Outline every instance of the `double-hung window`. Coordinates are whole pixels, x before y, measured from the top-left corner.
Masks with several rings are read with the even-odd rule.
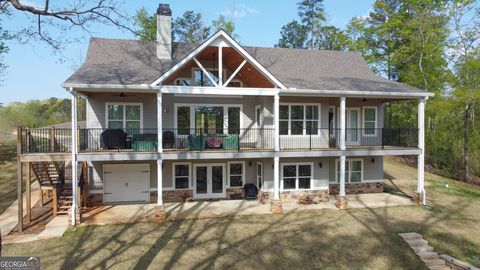
[[[137,129],[142,128],[142,105],[139,103],[106,103],[106,110],[107,128],[126,129]]]
[[[364,136],[376,136],[377,118],[377,108],[375,107],[363,107],[363,126]]]
[[[345,181],[349,183],[357,183],[362,181],[363,175],[363,163],[361,159],[356,159],[348,160],[347,158],[345,165]],[[341,161],[337,160],[336,165],[336,181],[338,182],[340,178],[340,162]]]
[[[244,183],[244,171],[245,163],[243,162],[229,162],[228,165],[228,174],[230,187],[242,187]]]
[[[318,134],[319,124],[319,114],[320,106],[316,105],[280,105],[279,110],[280,110],[279,119],[280,131],[280,135],[314,135]]]
[[[285,190],[308,189],[312,188],[311,187],[312,171],[312,164],[282,164],[282,189]]]
[[[189,188],[190,176],[190,164],[188,163],[175,163],[174,162],[173,167],[174,185],[175,189],[187,189]]]

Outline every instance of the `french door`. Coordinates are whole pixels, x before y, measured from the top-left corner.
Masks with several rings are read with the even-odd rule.
[[[226,176],[225,164],[219,163],[212,163],[210,164],[194,164],[193,167],[194,168],[193,177],[194,199],[226,198],[226,189],[225,182]]]
[[[349,145],[356,145],[359,143],[360,129],[359,131],[360,125],[360,109],[358,108],[347,108],[347,112],[346,133],[346,144]]]

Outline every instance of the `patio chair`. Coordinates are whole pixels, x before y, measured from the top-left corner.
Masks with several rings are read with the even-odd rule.
[[[244,185],[245,198],[248,199],[256,199],[257,197],[257,192],[258,190],[255,184],[249,183]]]
[[[162,139],[163,137],[163,144],[162,142],[163,148],[173,148],[175,143],[175,136],[173,132],[171,131],[164,131],[163,134]]]

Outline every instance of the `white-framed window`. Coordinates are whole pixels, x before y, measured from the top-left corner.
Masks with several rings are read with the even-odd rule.
[[[105,103],[105,112],[106,126],[107,128],[126,129],[138,129],[143,128],[143,103],[124,103],[120,102],[116,103],[110,102]]]
[[[313,163],[282,163],[281,166],[282,179],[281,184],[281,190],[294,190],[311,189],[312,185],[313,171]]]
[[[258,189],[261,189],[263,185],[263,173],[264,175],[263,166],[263,162],[261,162],[257,161],[256,176],[257,174],[257,185]]]
[[[279,110],[279,115],[280,135],[315,135],[319,134],[320,120],[320,105],[308,104],[280,104]]]
[[[201,132],[207,134],[217,133],[220,134],[238,134],[242,128],[243,118],[243,104],[230,104],[226,105],[218,104],[179,104],[175,103],[174,122],[175,128],[177,131],[178,135],[187,135]]]
[[[232,79],[227,86],[228,87],[243,87],[243,82],[237,79]]]
[[[372,136],[376,136],[377,134],[377,129],[376,131],[377,125],[377,107],[371,106],[367,106],[363,107],[363,135],[367,137]]]
[[[174,181],[173,185],[175,189],[187,189],[190,187],[191,169],[191,164],[187,162],[188,163],[173,163],[172,166],[172,171],[173,181]]]
[[[214,86],[210,79],[208,77],[203,71],[202,69],[194,67],[193,69],[192,67],[192,73],[193,85],[196,86],[212,87]],[[218,70],[219,69],[213,68],[205,68],[205,69],[209,74],[214,81],[218,84],[219,83]],[[223,72],[223,78],[227,77],[226,76],[226,69],[224,69]]]
[[[347,159],[345,165],[345,181],[348,183],[358,183],[363,181],[363,159]],[[335,181],[339,183],[340,173],[340,160],[336,159],[336,172]]]
[[[175,80],[175,85],[178,86],[193,86],[192,83],[192,82],[191,78],[186,78],[186,77],[184,78],[180,77],[176,79]]]
[[[244,183],[245,173],[245,162],[243,161],[236,161],[234,162],[228,162],[228,178],[229,182],[228,182],[230,187],[243,187]]]

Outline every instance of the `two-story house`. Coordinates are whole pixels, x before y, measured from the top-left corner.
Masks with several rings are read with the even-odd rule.
[[[414,197],[417,202],[424,200],[424,109],[426,101],[433,94],[379,77],[371,71],[359,52],[250,47],[240,45],[224,31],[217,32],[201,44],[172,43],[171,26],[171,9],[162,3],[157,10],[157,42],[95,38],[91,38],[85,63],[62,85],[72,96],[72,128],[68,130],[38,131],[31,129],[21,131],[23,162],[29,162],[40,156],[49,161],[68,160],[72,162],[73,198],[87,186],[89,204],[131,203],[157,203],[157,218],[165,218],[164,203],[211,199],[243,199],[245,184],[254,184],[258,189],[258,203],[271,203],[273,212],[282,212],[282,200],[296,200],[303,195],[315,202],[327,200],[336,194],[337,206],[342,209],[348,208],[348,194],[382,192],[384,187],[383,158],[390,155],[418,155],[418,189]],[[418,127],[395,129],[384,127],[384,104],[405,100],[418,100]],[[86,128],[77,128],[77,105],[79,97],[86,99]],[[79,222],[78,200],[72,200],[72,223]],[[38,142],[55,138],[53,144]]]

